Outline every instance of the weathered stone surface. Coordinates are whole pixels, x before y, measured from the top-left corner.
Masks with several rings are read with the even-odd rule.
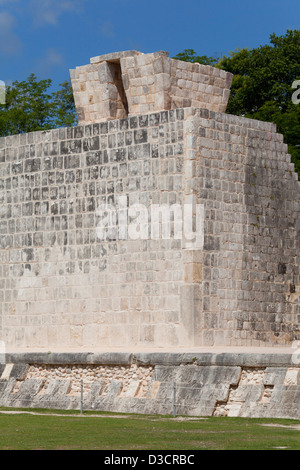
[[[10,378],[14,378],[18,380],[24,380],[25,377],[28,369],[28,365],[26,364],[13,364],[13,366],[10,373]]]
[[[3,285],[8,286],[13,279],[16,288],[4,290],[5,299],[1,321],[2,337],[10,347],[83,347],[92,349],[101,345],[109,347],[151,346],[166,347],[212,345],[252,346],[290,344],[299,338],[299,269],[297,244],[299,239],[299,226],[291,222],[299,216],[299,184],[284,143],[273,125],[213,112],[207,109],[189,109],[163,111],[102,123],[27,135],[0,139],[5,155],[1,176],[5,197],[0,239],[3,270]],[[168,205],[189,203],[191,196],[204,206],[205,217],[203,246],[197,250],[191,249],[183,239],[126,239],[126,228],[123,222],[107,231],[105,241],[99,235],[99,204],[114,204],[118,210],[120,197],[124,197],[127,205],[143,204],[149,212],[153,204]],[[15,163],[11,151],[19,151],[19,161],[28,163],[11,175],[10,164]],[[24,147],[30,147],[36,158],[25,159]],[[229,357],[216,357],[219,365]],[[50,144],[57,150],[49,157]],[[13,324],[17,312],[18,327]],[[266,366],[271,356],[265,356]]]
[[[300,380],[296,340],[300,340],[299,297],[300,184],[285,143],[273,124],[225,114],[232,76],[216,68],[173,60],[163,51],[151,54],[126,51],[93,58],[89,64],[70,72],[79,120],[79,126],[0,138],[0,293],[1,297],[0,338],[7,350],[6,363],[0,365],[0,399],[3,406],[37,405],[76,408],[80,405],[80,376],[85,378],[85,406],[97,409],[172,413],[174,381],[178,386],[180,412],[218,416],[275,415],[296,417]],[[229,353],[182,353],[183,348],[191,351],[200,346],[274,347],[274,353],[245,354]],[[276,354],[276,346],[291,346],[295,341],[295,354]],[[92,353],[100,349],[118,352]]]
[[[79,410],[83,405],[83,409],[146,414],[173,414],[176,403],[176,414],[194,416],[222,416],[299,418],[299,406],[300,386],[298,382],[300,367],[278,367],[276,358],[269,361],[269,366],[259,362],[260,354],[240,354],[240,366],[235,356],[229,354],[225,365],[217,366],[206,360],[206,365],[198,365],[194,362],[181,364],[178,355],[174,354],[173,362],[169,353],[168,360],[173,365],[166,365],[162,355],[160,364],[157,355],[148,355],[147,365],[137,365],[134,356],[130,365],[118,365],[104,364],[105,358],[99,363],[99,358],[95,357],[95,363],[91,362],[91,357],[86,357],[85,363],[75,364],[77,355],[74,353],[74,361],[70,361],[70,355],[64,355],[66,363],[57,364],[54,357],[52,364],[41,359],[37,365],[22,363],[20,355],[18,366],[22,365],[27,374],[17,379],[9,376],[4,380],[0,380],[0,406],[17,407],[70,409]],[[249,356],[256,360],[256,367],[245,367],[242,363],[249,363]]]
[[[199,107],[221,112],[225,112],[232,80],[232,75],[216,68],[195,63],[195,64],[188,63],[169,58],[169,54],[164,51],[148,54],[143,54],[136,51],[124,51],[91,58],[89,65],[80,67],[70,71],[76,107],[78,111],[79,123],[85,124],[147,113],[186,107]]]

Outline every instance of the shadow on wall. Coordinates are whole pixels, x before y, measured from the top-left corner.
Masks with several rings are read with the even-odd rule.
[[[300,286],[298,257],[300,234],[296,224],[299,219],[299,185],[293,165],[287,152],[287,145],[283,143],[283,136],[276,133],[276,128],[273,124],[272,140],[268,132],[259,131],[259,127],[248,132],[248,139],[245,170],[245,203],[248,216],[247,232],[244,236],[245,241],[243,259],[244,272],[243,281],[244,292],[242,306],[237,319],[239,329],[247,329],[254,341],[272,344],[289,344],[300,338],[299,309],[299,294],[296,296],[296,286]]]

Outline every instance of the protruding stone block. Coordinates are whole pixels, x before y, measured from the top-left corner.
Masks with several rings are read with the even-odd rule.
[[[163,51],[147,54],[143,54],[136,51],[125,51],[100,56],[92,58],[88,66],[79,67],[70,71],[79,122],[87,124],[92,122],[139,114],[192,106],[203,107],[216,111],[224,112],[226,108],[232,79],[232,75],[209,66],[188,63],[169,58],[169,54]],[[116,103],[105,110],[100,105],[95,113],[91,105],[100,104],[106,100]],[[114,93],[107,85],[113,85],[115,89]]]

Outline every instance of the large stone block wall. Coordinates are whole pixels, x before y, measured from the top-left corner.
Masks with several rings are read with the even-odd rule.
[[[74,127],[0,138],[0,162],[1,206],[0,233],[1,337],[8,348],[36,348],[157,347],[191,347],[205,345],[254,346],[288,344],[300,338],[299,283],[299,182],[281,135],[277,134],[275,125],[228,115],[206,109],[183,108]],[[126,197],[127,205],[140,204],[149,209],[152,204],[171,206],[195,202],[204,207],[204,246],[195,246],[173,236],[168,238],[124,239],[112,231],[110,239],[101,240],[97,230],[101,221],[99,204],[118,204],[121,196]],[[118,230],[124,228],[119,220]]]
[[[206,220],[202,270],[201,297],[201,315],[195,315],[201,326],[197,328],[202,344],[264,345],[288,344],[299,338],[300,306],[299,301],[300,191],[300,184],[282,136],[276,132],[276,125],[203,110],[195,110],[194,118],[190,118],[190,148],[186,150],[186,160],[190,159],[189,172],[189,189],[205,207]]]
[[[136,51],[126,51],[91,58],[90,64],[78,67],[70,71],[76,108],[80,125],[112,119],[125,118],[129,116],[185,107],[192,107],[205,108],[216,111],[225,112],[229,97],[232,78],[232,74],[217,68],[196,63],[189,63],[169,58],[167,52],[162,51],[145,55]]]
[[[96,410],[129,413],[174,415],[197,416],[214,416],[299,419],[300,376],[299,361],[295,362],[293,354],[226,353],[220,354],[206,353],[186,354],[164,353],[56,354],[52,353],[34,354],[8,354],[6,364],[0,364],[0,407],[50,408],[74,410]]]
[[[72,347],[125,346],[131,344],[184,344],[187,338],[181,323],[189,312],[182,311],[180,291],[184,276],[184,254],[181,249],[181,240],[116,240],[110,237],[104,241],[98,239],[97,228],[100,218],[96,213],[100,204],[118,204],[118,198],[125,195],[129,205],[136,203],[181,203],[184,184],[184,123],[182,110],[68,129],[55,130],[5,138],[1,140],[1,156],[2,208],[1,231],[2,307],[1,322],[2,336],[7,345],[19,347]]]

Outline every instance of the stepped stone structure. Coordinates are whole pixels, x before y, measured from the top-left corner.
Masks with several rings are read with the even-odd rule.
[[[89,406],[96,409],[129,410],[131,406],[139,412],[165,412],[172,403],[172,382],[177,379],[182,385],[181,410],[184,414],[245,415],[250,412],[272,416],[279,415],[280,403],[285,402],[284,417],[296,417],[295,404],[299,395],[299,370],[297,360],[260,356],[210,356],[148,357],[145,365],[140,356],[103,357],[18,355],[17,351],[32,351],[119,349],[126,351],[145,348],[182,349],[241,347],[245,348],[288,347],[300,339],[300,251],[300,184],[285,143],[273,124],[225,114],[233,75],[213,67],[171,60],[166,52],[143,54],[136,51],[126,51],[92,58],[89,65],[70,70],[79,126],[0,138],[0,262],[1,285],[0,338],[9,353],[0,375],[0,402],[12,407],[29,399],[28,406],[77,406],[79,400],[70,398],[78,393],[78,368],[98,380],[105,367],[107,371],[96,388],[86,388]],[[46,379],[50,369],[52,380]]]
[[[71,71],[71,76],[75,102],[80,125],[137,115],[185,107],[192,107],[209,109],[214,111],[225,112],[229,96],[232,79],[232,75],[214,67],[210,67],[197,63],[193,64],[171,59],[168,53],[163,51],[150,54],[142,54],[136,51],[128,51],[124,52],[108,54],[92,58],[89,65],[78,67]]]

